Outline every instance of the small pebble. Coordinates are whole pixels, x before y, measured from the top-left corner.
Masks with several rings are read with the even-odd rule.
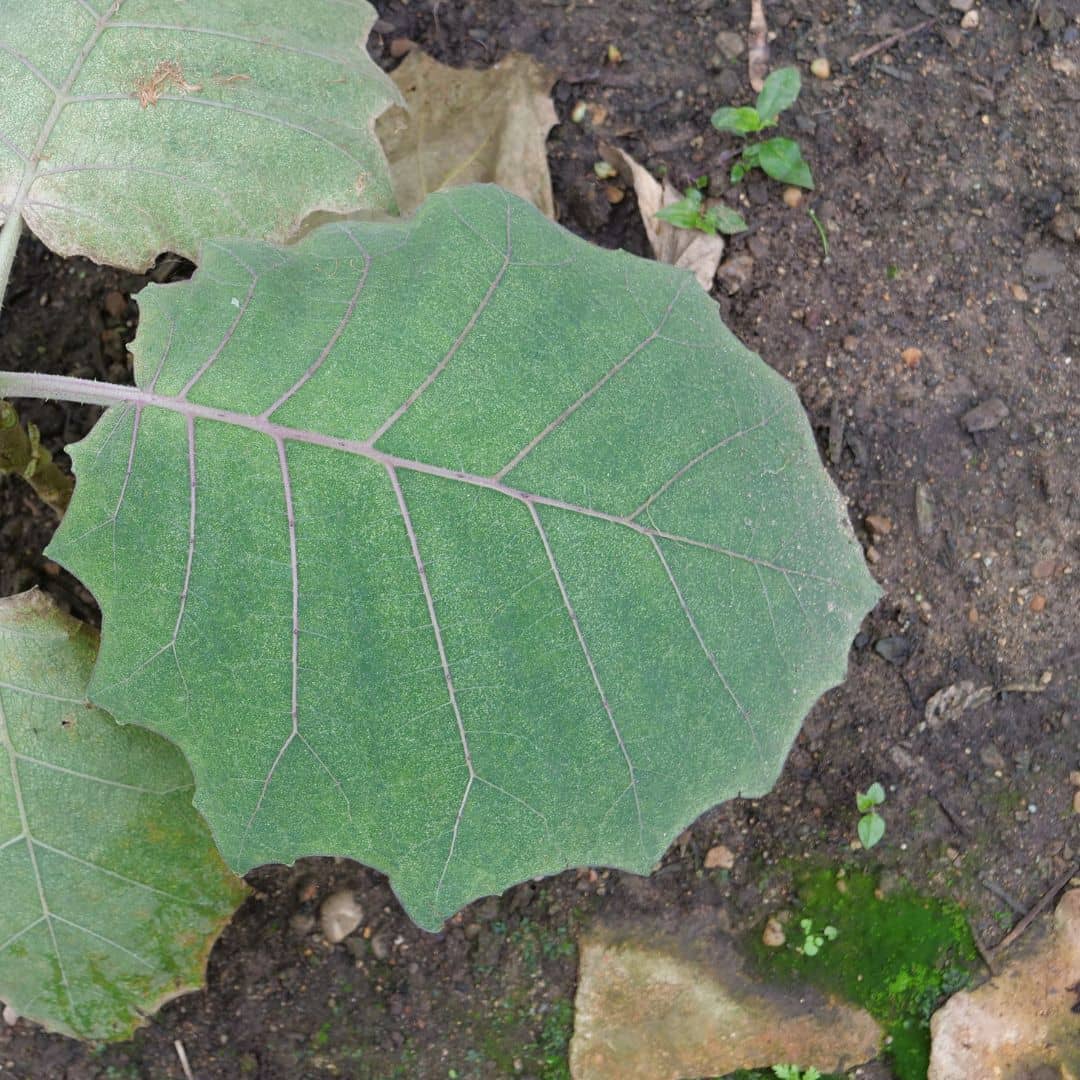
[[[923,350],[917,347],[911,346],[902,350],[901,356],[902,360],[906,367],[911,368],[917,367],[923,358],[924,354]]]
[[[785,187],[782,198],[785,205],[790,208],[795,209],[801,206],[804,196],[802,190],[794,186]]]
[[[831,66],[829,60],[824,57],[817,57],[811,62],[810,67],[811,74],[815,77],[824,80],[831,78]]]
[[[770,917],[767,921],[762,936],[762,941],[765,946],[771,948],[777,948],[781,947],[785,944],[786,938],[782,924],[774,917]]]
[[[1035,579],[1046,579],[1052,577],[1056,568],[1056,561],[1053,559],[1041,559],[1034,564],[1032,568],[1032,577]]]
[[[388,49],[389,53],[392,58],[398,59],[404,56],[416,47],[416,43],[410,39],[405,37],[396,37],[390,43]]]
[[[1040,613],[1046,608],[1046,597],[1041,594],[1036,594],[1031,600],[1029,606],[1031,611],[1035,613]]]
[[[735,861],[735,855],[729,848],[723,845],[717,845],[709,849],[704,860],[705,869],[720,869],[729,870],[733,868]]]
[[[11,1006],[5,1004],[2,1015],[4,1023],[9,1026],[13,1026],[19,1021],[19,1013]]]
[[[321,929],[326,940],[332,944],[339,943],[356,930],[363,917],[363,911],[351,890],[342,890],[332,894],[321,905],[319,917]]]
[[[972,9],[965,13],[962,18],[960,24],[963,29],[968,30],[972,30],[978,27],[980,20],[978,10]]]
[[[604,190],[606,198],[611,205],[618,205],[624,200],[626,192],[621,188],[614,185],[606,185]]]
[[[877,514],[871,514],[866,516],[865,523],[869,530],[879,537],[888,535],[892,530],[893,524],[890,518],[886,516]]]
[[[1029,293],[1022,285],[1014,284],[1010,286],[1010,291],[1014,299],[1019,302],[1026,302],[1029,298]]]

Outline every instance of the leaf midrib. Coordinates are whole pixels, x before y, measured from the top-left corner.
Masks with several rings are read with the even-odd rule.
[[[194,402],[182,397],[166,395],[118,384],[56,376],[34,375],[16,385],[14,377],[8,390],[11,394],[29,393],[33,396],[54,396],[47,391],[54,389],[57,398],[107,406],[132,404],[140,408],[158,408],[191,419],[214,421],[247,429],[263,435],[274,442],[280,441],[312,445],[363,457],[387,468],[415,472],[494,491],[528,506],[532,504],[564,510],[619,525],[645,536],[704,549],[784,575],[788,574],[833,585],[839,584],[836,579],[779,563],[707,541],[642,525],[633,519],[633,514],[621,515],[518,488],[492,476],[485,476],[387,453],[379,449],[369,440],[355,440],[275,423],[261,415],[253,415]],[[765,425],[759,423],[738,434],[747,434]]]

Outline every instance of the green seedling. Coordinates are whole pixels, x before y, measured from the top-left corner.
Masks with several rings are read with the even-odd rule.
[[[754,106],[719,108],[710,120],[717,130],[732,133],[743,138],[776,126],[780,113],[789,108],[798,97],[802,81],[796,67],[786,67],[773,72],[767,78]],[[809,189],[814,187],[811,171],[803,158],[798,143],[790,138],[775,137],[745,146],[731,170],[731,181],[737,183],[753,168],[761,168],[768,176],[781,182]]]
[[[804,940],[801,946],[796,946],[796,951],[808,957],[816,956],[827,941],[832,941],[836,939],[839,933],[836,927],[831,925],[825,925],[819,933],[814,931],[812,918],[803,918],[799,923],[804,935]]]
[[[886,797],[882,785],[878,782],[873,782],[866,792],[856,793],[856,804],[861,816],[858,823],[858,835],[863,847],[870,850],[883,838],[886,827],[884,819],[873,809],[884,803]]]
[[[772,1066],[772,1071],[779,1080],[821,1080],[822,1075],[819,1070],[812,1066],[804,1070],[794,1064],[777,1064]]]
[[[708,177],[703,176],[685,190],[684,198],[661,209],[655,217],[679,228],[697,230],[710,235],[731,235],[747,230],[746,221],[735,211],[723,205],[705,206],[704,190],[708,185]]]

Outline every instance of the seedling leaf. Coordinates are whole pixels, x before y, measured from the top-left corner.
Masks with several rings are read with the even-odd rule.
[[[779,114],[791,106],[798,97],[801,87],[801,78],[797,67],[790,66],[773,71],[767,78],[757,99],[755,111],[764,123],[774,121]]]
[[[776,137],[761,144],[756,162],[768,176],[779,181],[809,189],[814,187],[810,170],[803,158],[798,143],[788,138]]]
[[[860,841],[864,849],[869,849],[875,846],[884,836],[886,826],[883,818],[876,813],[871,812],[862,816],[858,823],[858,833]]]
[[[844,675],[850,638],[878,595],[793,388],[738,343],[689,273],[584,243],[497,187],[466,187],[430,197],[411,222],[328,225],[288,249],[250,241],[213,244],[192,281],[141,292],[135,390],[117,386],[100,424],[73,450],[77,493],[49,552],[90,586],[103,610],[104,638],[90,696],[124,722],[150,723],[184,749],[197,779],[196,801],[235,870],[320,853],[352,857],[386,872],[413,918],[430,929],[473,898],[564,867],[603,863],[646,874],[680,829],[720,799],[767,792],[811,703]]]
[[[53,251],[140,270],[166,249],[194,258],[202,239],[222,234],[288,239],[310,212],[392,207],[388,165],[373,132],[376,117],[400,95],[362,48],[377,13],[363,0],[277,0],[273,3],[155,0],[24,0],[4,5],[0,41],[0,216],[17,213]]]
[[[718,130],[743,135],[755,132],[763,128],[762,120],[756,109],[749,107],[734,108],[730,107],[723,107],[715,111],[711,118],[712,125]]]
[[[93,1040],[127,1038],[162,1002],[201,985],[211,944],[247,891],[220,860],[204,823],[191,806],[192,776],[178,751],[159,737],[137,728],[121,729],[109,716],[86,705],[86,689],[97,645],[94,632],[58,610],[44,594],[33,592],[0,600],[0,874],[5,886],[0,910],[0,996],[17,1011],[57,1032]]]

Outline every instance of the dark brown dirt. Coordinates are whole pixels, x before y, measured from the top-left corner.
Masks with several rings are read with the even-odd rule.
[[[808,204],[828,229],[828,259],[805,208],[786,208],[778,185],[755,178],[726,194],[751,224],[728,252],[753,257],[748,283],[718,301],[735,332],[796,384],[886,594],[855,643],[848,681],[814,708],[771,796],[720,806],[688,831],[649,880],[608,871],[571,873],[474,904],[435,936],[414,929],[376,873],[326,860],[251,874],[256,891],[213,951],[207,990],[172,1003],[129,1044],[94,1050],[21,1024],[0,1030],[0,1074],[28,1078],[182,1077],[173,1041],[182,1039],[197,1078],[564,1078],[578,927],[598,915],[711,908],[740,928],[784,903],[792,866],[803,860],[870,860],[853,850],[855,790],[881,779],[888,789],[886,838],[871,855],[891,878],[964,903],[983,942],[992,946],[1016,918],[1002,895],[1025,909],[1080,855],[1070,771],[1080,767],[1078,604],[1080,252],[1063,215],[1080,210],[1080,74],[1080,0],[982,5],[978,29],[961,32],[958,13],[939,0],[883,3],[777,0],[769,6],[774,64],[830,57],[834,78],[807,82],[784,132],[799,137],[819,185]],[[548,144],[561,222],[598,243],[646,252],[632,195],[611,208],[592,174],[599,140],[613,141],[680,184],[708,172],[718,193],[727,187],[716,157],[730,145],[707,124],[715,106],[749,99],[743,60],[725,61],[714,41],[718,31],[743,32],[744,8],[697,0],[487,0],[383,0],[373,51],[387,63],[394,38],[411,38],[446,62],[485,66],[511,50],[528,50],[560,75],[554,94],[562,122]],[[122,380],[136,310],[108,316],[105,294],[138,288],[134,277],[54,257],[25,241],[3,316],[0,365]],[[42,585],[80,616],[94,617],[90,596],[40,555],[55,521],[16,480],[0,483],[0,593]],[[295,924],[327,889],[355,885],[366,909],[363,935],[334,948]],[[928,697],[962,678],[1002,690],[989,702],[933,727],[923,720]],[[94,412],[36,403],[26,409],[56,451],[86,431]],[[852,68],[844,59],[887,34],[941,12],[940,23]],[[989,398],[1001,401],[993,426],[969,433],[962,417]],[[721,841],[737,853],[732,872],[703,870],[706,849]],[[604,105],[603,124],[570,122],[577,100]],[[917,527],[916,489],[927,494],[933,519]],[[866,515],[888,517],[892,529],[872,537]],[[609,42],[623,50],[620,67],[603,63]]]

